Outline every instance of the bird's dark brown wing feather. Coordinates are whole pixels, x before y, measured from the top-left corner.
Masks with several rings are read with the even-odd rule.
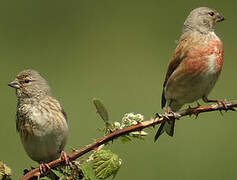
[[[62,106],[61,107],[61,111],[64,116],[66,120],[67,122],[68,120],[67,115]]]
[[[20,121],[20,117],[21,119],[19,112],[17,110],[16,115],[16,129],[18,133],[20,130],[20,123],[19,125]]]

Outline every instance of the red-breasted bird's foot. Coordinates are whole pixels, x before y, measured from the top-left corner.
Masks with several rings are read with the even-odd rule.
[[[204,96],[203,98],[202,98],[204,102],[208,103],[212,102],[217,103],[219,108],[223,108],[224,110],[228,110],[227,102],[223,100],[211,100]]]
[[[228,110],[227,102],[223,100],[217,100],[217,103],[219,107],[223,107],[225,109],[223,110]]]
[[[172,117],[176,119],[179,119],[180,115],[181,114],[172,111],[170,107],[167,107],[166,111],[165,109],[165,113],[164,115],[167,119],[171,119],[169,118]]]
[[[47,163],[40,163],[39,170],[40,170],[40,174],[42,174],[47,173],[45,172],[49,169],[51,169]]]
[[[168,119],[169,121],[170,119],[170,117],[175,117],[176,115],[177,114],[173,112],[170,107],[167,107],[165,110],[164,117]]]
[[[157,113],[155,113],[155,120],[157,118],[161,118],[163,116],[161,114]]]
[[[168,107],[165,109],[165,113],[168,114],[174,114],[174,112],[170,109],[172,108]]]

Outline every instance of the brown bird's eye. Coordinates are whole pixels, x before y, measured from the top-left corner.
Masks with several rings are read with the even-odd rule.
[[[216,14],[214,12],[210,12],[208,13],[210,16],[214,16]]]
[[[31,81],[27,79],[26,80],[25,78],[24,83],[29,83]]]

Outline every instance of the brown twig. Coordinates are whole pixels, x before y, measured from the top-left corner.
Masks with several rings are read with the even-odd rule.
[[[198,116],[198,114],[206,112],[214,111],[229,110],[235,111],[237,106],[237,101],[232,101],[234,102],[226,102],[226,104],[218,104],[220,105],[215,104],[203,106],[198,106],[194,108],[190,108],[180,111],[176,113],[170,114],[168,116],[163,114],[157,114],[157,117],[151,119],[146,121],[140,122],[138,124],[127,127],[123,129],[118,129],[103,137],[94,141],[94,142],[89,145],[86,146],[79,150],[75,150],[71,153],[73,154],[68,155],[69,160],[72,161],[91,151],[95,149],[101,145],[113,140],[114,139],[118,137],[132,132],[139,131],[140,131],[145,128],[154,126],[168,120],[171,120],[178,119],[184,116],[190,115],[194,115]],[[40,173],[39,168],[35,168],[23,176],[20,180],[28,180],[35,176],[38,177]],[[48,163],[48,164],[50,168],[52,168],[56,167],[65,163],[62,159],[58,159]]]

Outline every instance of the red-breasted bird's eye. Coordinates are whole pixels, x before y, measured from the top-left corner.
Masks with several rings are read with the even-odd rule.
[[[208,13],[210,16],[214,16],[216,14],[212,11]]]

